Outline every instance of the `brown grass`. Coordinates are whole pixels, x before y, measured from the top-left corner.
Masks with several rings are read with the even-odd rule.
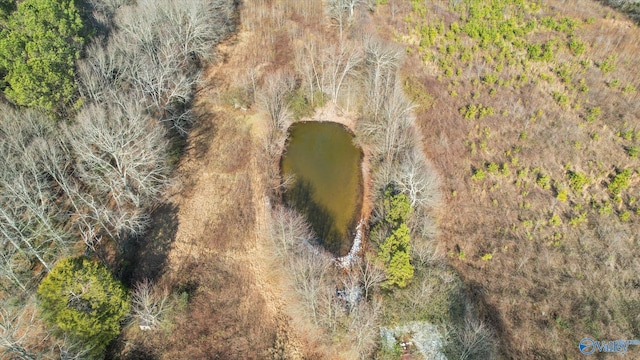
[[[265,195],[269,193],[266,167],[271,165],[271,159],[266,159],[262,146],[266,135],[265,118],[253,108],[247,111],[235,109],[223,101],[226,93],[233,89],[243,88],[253,91],[263,75],[288,64],[294,57],[291,42],[303,22],[306,29],[318,28],[322,6],[306,6],[294,1],[275,4],[245,4],[241,11],[242,30],[226,43],[218,47],[217,52],[220,62],[206,69],[202,88],[198,90],[195,105],[199,121],[189,136],[187,147],[176,174],[176,182],[166,203],[172,203],[173,232],[161,232],[163,217],[158,216],[149,235],[150,239],[170,233],[168,258],[158,282],[169,285],[176,295],[189,294],[187,308],[174,310],[169,329],[155,332],[140,332],[135,325],[128,328],[116,352],[123,358],[160,358],[164,359],[187,358],[199,359],[332,358],[338,353],[315,327],[296,315],[302,307],[291,293],[284,290],[287,285],[281,264],[275,263],[266,237],[268,225],[268,202]],[[134,276],[141,277],[146,274],[138,273]]]
[[[637,92],[624,95],[620,89],[627,84],[639,85],[638,27],[623,16],[592,1],[565,2],[544,1],[540,16],[559,14],[583,20],[594,17],[593,24],[583,23],[575,34],[587,44],[586,52],[576,58],[565,48],[558,51],[555,63],[531,63],[528,81],[520,86],[495,86],[496,95],[488,94],[491,87],[471,82],[495,70],[492,63],[464,65],[456,59],[453,65],[462,69],[462,76],[445,77],[436,63],[422,61],[409,37],[404,38],[413,51],[405,65],[405,73],[422,81],[436,100],[435,106],[417,115],[425,140],[425,151],[441,173],[446,204],[440,217],[440,245],[468,286],[470,295],[500,337],[502,357],[522,359],[572,357],[579,356],[577,344],[586,335],[605,340],[640,337],[640,320],[632,307],[640,304],[631,279],[637,274],[637,230],[640,220],[633,197],[639,196],[637,183],[632,182],[619,203],[612,200],[607,188],[613,174],[623,168],[638,169],[640,161],[625,154],[625,147],[638,144],[636,139],[628,140],[616,134],[625,129],[640,130],[640,104]],[[552,74],[561,61],[571,66],[573,85],[583,78],[590,89],[586,94],[569,90],[570,108],[560,107],[549,93],[565,87],[556,76],[551,84],[540,79],[540,74]],[[411,8],[397,1],[390,1],[390,6],[381,8],[377,21],[399,37],[407,34],[409,28],[403,20]],[[584,172],[592,180],[582,193],[569,192],[565,203],[556,199],[558,190],[569,187],[568,170]],[[478,120],[466,120],[458,110],[469,103],[495,107],[495,114]],[[446,1],[429,4],[426,23],[444,19],[447,25],[458,17],[451,14]],[[489,175],[482,181],[470,180],[475,169],[485,169],[492,163],[510,165],[510,175]],[[585,59],[598,64],[612,54],[618,54],[617,69],[605,75],[595,64],[582,71],[578,62]],[[530,173],[537,168],[552,179],[551,189],[543,189],[535,183],[539,175]],[[601,106],[602,116],[593,122],[586,122],[587,108]],[[584,210],[587,214],[585,223],[573,227],[569,222]],[[506,67],[500,75],[505,80],[524,71]],[[605,201],[613,204],[612,214],[607,216],[597,212]],[[529,168],[529,174],[517,185],[517,171]],[[548,221],[554,213],[560,216],[562,223],[554,227]],[[618,216],[628,210],[631,219],[622,222]],[[606,85],[617,78],[621,84],[616,88]],[[490,261],[481,260],[482,255],[493,254]],[[450,90],[455,90],[459,96],[451,97]],[[547,33],[531,35],[548,37]],[[519,138],[526,130],[526,139]]]
[[[176,174],[176,184],[168,201],[176,208],[174,226],[167,262],[159,282],[170,286],[176,294],[187,293],[189,299],[185,310],[175,310],[170,332],[140,332],[132,325],[124,337],[128,343],[121,351],[121,358],[139,358],[141,351],[148,350],[154,358],[174,359],[179,358],[207,359],[212,358],[259,359],[271,357],[273,353],[295,357],[297,345],[293,345],[295,337],[289,329],[289,319],[283,312],[283,300],[277,293],[276,279],[266,277],[267,269],[262,257],[262,246],[259,225],[264,222],[264,192],[258,159],[260,144],[254,136],[244,113],[217,105],[218,91],[225,86],[228,63],[208,68],[206,84],[217,85],[199,90],[196,105],[199,120],[188,141],[187,148]],[[149,236],[158,235],[155,229],[163,227],[163,217],[157,217]]]

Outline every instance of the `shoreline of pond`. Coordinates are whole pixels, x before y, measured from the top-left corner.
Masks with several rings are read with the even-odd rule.
[[[367,226],[372,206],[371,201],[371,181],[369,171],[370,167],[369,162],[370,158],[367,149],[360,145],[357,141],[353,120],[343,116],[337,116],[333,115],[331,120],[312,118],[294,122],[287,127],[285,145],[279,159],[279,168],[281,179],[284,179],[284,172],[283,165],[291,139],[291,131],[296,125],[310,123],[325,123],[338,126],[350,136],[353,147],[359,152],[358,171],[358,182],[356,192],[357,204],[352,217],[346,230],[349,240],[348,252],[336,253],[330,250],[323,244],[319,244],[333,256],[338,265],[344,268],[349,266],[360,254],[364,247],[367,233]],[[280,201],[287,206],[284,193],[280,196]]]

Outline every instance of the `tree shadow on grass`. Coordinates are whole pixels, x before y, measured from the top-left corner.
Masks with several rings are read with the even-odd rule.
[[[122,360],[155,360],[160,358],[156,353],[156,350],[144,344],[140,343],[135,343],[128,346],[132,347],[123,355]]]
[[[466,287],[466,294],[471,301],[476,307],[479,319],[490,327],[494,332],[496,339],[495,349],[498,357],[503,359],[520,358],[526,358],[531,354],[523,354],[519,352],[519,348],[514,339],[513,334],[509,333],[504,321],[502,315],[496,307],[486,299],[485,292],[482,285],[474,281],[468,282],[465,281]]]
[[[218,119],[220,115],[211,111],[205,106],[198,106],[194,108],[195,116],[195,122],[193,126],[190,130],[189,140],[187,146],[189,149],[193,149],[195,152],[196,158],[206,155],[212,142],[212,138],[217,135],[216,119]]]
[[[167,259],[171,246],[175,239],[178,226],[178,206],[169,202],[161,205],[150,214],[152,221],[150,228],[146,234],[138,238],[133,238],[125,244],[122,254],[120,276],[121,281],[130,287],[139,281],[146,279],[154,281],[159,279],[167,265]]]

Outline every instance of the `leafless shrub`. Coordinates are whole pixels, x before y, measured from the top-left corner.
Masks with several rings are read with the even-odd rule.
[[[160,289],[154,286],[149,279],[145,279],[136,284],[132,293],[132,298],[131,302],[133,315],[137,318],[140,328],[144,330],[151,329],[157,329],[162,321],[163,316],[169,308],[168,303],[169,295],[168,288]]]

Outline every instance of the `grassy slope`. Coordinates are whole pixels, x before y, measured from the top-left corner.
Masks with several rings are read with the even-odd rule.
[[[470,289],[469,293],[499,334],[504,358],[556,358],[561,355],[575,357],[579,340],[586,336],[602,339],[635,338],[640,337],[640,319],[635,310],[640,304],[637,275],[640,268],[637,228],[640,223],[638,159],[634,153],[640,143],[640,103],[636,88],[640,87],[638,48],[640,30],[622,15],[595,2],[462,1],[455,7],[448,1],[391,1],[377,9],[380,26],[391,28],[396,39],[404,43],[409,54],[405,72],[423,83],[436,99],[434,106],[418,115],[425,138],[425,148],[443,176],[447,204],[441,218],[441,244]],[[628,168],[632,176],[618,197],[610,190],[613,177]],[[486,31],[486,40],[470,36],[476,27]],[[505,8],[491,7],[490,3],[510,3]],[[541,56],[536,56],[535,44],[541,44]],[[544,58],[545,45],[552,51]],[[578,175],[584,175],[584,185]]]

